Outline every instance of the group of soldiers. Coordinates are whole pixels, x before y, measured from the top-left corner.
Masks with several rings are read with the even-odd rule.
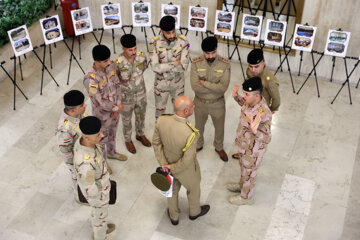
[[[166,16],[160,20],[161,33],[150,41],[149,54],[151,68],[155,72],[154,91],[156,110],[156,125],[151,143],[146,137],[144,131],[147,100],[143,73],[148,67],[147,58],[143,52],[137,52],[135,35],[127,34],[120,37],[123,51],[115,61],[110,60],[110,49],[103,45],[95,45],[92,52],[94,63],[91,69],[84,77],[83,83],[91,102],[93,116],[84,116],[86,106],[84,102],[85,96],[81,91],[71,90],[64,95],[64,110],[60,118],[56,134],[61,155],[71,174],[76,201],[80,204],[79,197],[80,192],[86,199],[88,205],[92,207],[92,215],[93,239],[107,239],[109,234],[114,231],[115,225],[107,222],[110,186],[110,175],[112,171],[107,160],[112,159],[123,161],[127,160],[126,156],[116,151],[116,134],[120,114],[122,118],[123,133],[127,150],[134,154],[136,149],[132,141],[132,127],[131,120],[134,111],[136,139],[147,147],[153,146],[156,159],[164,171],[171,173],[174,177],[172,198],[168,198],[168,214],[172,224],[177,225],[179,221],[178,193],[182,184],[186,188],[190,209],[189,219],[194,220],[210,211],[210,205],[200,205],[200,182],[201,178],[200,167],[196,157],[197,153],[203,149],[204,141],[204,128],[209,114],[213,122],[215,129],[214,145],[215,151],[224,162],[228,161],[228,157],[223,147],[225,115],[225,94],[230,82],[230,61],[217,55],[217,38],[208,36],[202,42],[203,55],[193,59],[191,66],[190,82],[195,95],[194,101],[184,95],[184,73],[188,67],[190,45],[185,36],[176,33],[174,17]],[[227,189],[238,194],[229,197],[229,203],[240,205],[252,203],[257,170],[271,138],[271,117],[273,112],[277,111],[280,104],[279,83],[266,67],[262,50],[254,49],[248,56],[247,78],[242,85],[244,93],[238,94],[239,84],[235,86],[232,96],[242,107],[235,143],[238,152],[231,157],[239,159],[241,173],[239,182],[228,182]],[[169,94],[174,105],[174,114],[165,114]],[[194,113],[195,117],[195,127],[186,119]]]

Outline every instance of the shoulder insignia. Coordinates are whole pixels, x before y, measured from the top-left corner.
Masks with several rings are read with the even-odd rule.
[[[86,154],[85,153],[84,158],[85,160],[89,160],[90,159],[90,155]]]
[[[214,70],[214,72],[221,73],[223,73],[223,70],[219,69],[220,70]]]
[[[91,76],[91,78],[95,79],[96,76],[95,73],[93,73],[89,76]]]
[[[159,36],[155,36],[150,40],[155,41],[159,39]]]
[[[115,76],[115,71],[112,71],[108,76],[108,78],[111,78],[114,74]],[[105,80],[105,79],[104,78],[104,80]]]
[[[98,84],[101,86],[108,80],[104,79]],[[109,76],[110,78],[110,75]]]
[[[69,122],[66,118],[64,121],[64,126],[67,128],[69,126]]]
[[[263,115],[263,111],[261,107],[259,110],[259,112],[262,116]]]
[[[89,92],[92,94],[96,94],[97,92],[98,84],[94,83],[90,83],[89,86]]]
[[[142,67],[141,66],[144,64],[142,62],[138,64],[137,63],[136,68]]]
[[[266,78],[267,82],[268,81],[271,79],[268,75]]]
[[[193,62],[197,62],[203,60],[203,56],[200,56],[195,58],[194,57]]]
[[[228,59],[221,57],[219,57],[219,60],[225,62],[225,63],[229,63],[230,61]]]
[[[188,39],[182,34],[179,34],[179,37],[184,40]]]
[[[182,150],[183,152],[188,151],[186,150],[190,147],[194,140],[197,134],[199,137],[200,133],[199,130],[195,128],[195,127],[190,124],[191,123],[187,121],[186,123],[193,131],[187,141],[186,145]]]
[[[63,142],[64,143],[70,143],[71,142],[71,138],[66,138],[68,139],[64,139]]]
[[[123,57],[122,56],[118,58],[117,57],[116,63],[118,64],[122,62],[123,61]]]
[[[142,52],[138,52],[137,55],[140,56],[144,56],[144,53]]]

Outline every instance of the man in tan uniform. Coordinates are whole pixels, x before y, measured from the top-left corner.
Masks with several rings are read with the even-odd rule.
[[[146,90],[143,75],[144,72],[147,68],[147,60],[145,54],[142,52],[137,52],[136,39],[134,35],[130,34],[126,34],[121,37],[121,43],[123,47],[123,52],[116,61],[118,74],[120,81],[123,109],[122,115],[123,131],[126,146],[129,152],[136,153],[136,149],[131,139],[132,131],[132,125],[131,121],[133,111],[135,116],[136,139],[141,142],[144,146],[148,147],[152,146],[150,142],[146,137],[144,132],[145,130],[145,116],[147,103],[146,94]]]
[[[183,34],[177,35],[175,28],[175,19],[171,16],[164,16],[160,22],[161,34],[155,37],[150,41],[149,46],[150,63],[155,74],[154,89],[156,110],[155,115],[156,118],[165,112],[169,95],[170,95],[173,103],[176,97],[184,95],[184,73],[188,67],[189,61],[188,57],[190,45]]]
[[[231,182],[227,184],[228,190],[239,193],[236,195],[230,196],[228,199],[230,203],[237,205],[248,205],[253,204],[254,200],[253,195],[256,183],[257,171],[261,163],[262,159],[267,147],[271,140],[271,126],[272,114],[265,100],[261,95],[262,87],[261,79],[258,77],[253,77],[243,83],[243,92],[240,97],[238,93],[239,85],[237,84],[234,89],[232,94],[234,98],[241,106],[240,122],[236,134],[236,139],[235,144],[240,157],[239,161],[240,165],[240,182]]]
[[[89,116],[82,119],[79,125],[82,135],[75,144],[74,149],[74,165],[77,175],[77,180],[81,191],[89,204],[92,208],[91,219],[93,231],[93,239],[98,240],[108,239],[107,235],[115,230],[115,224],[111,224],[107,223],[109,200],[109,195],[111,186],[109,173],[99,145],[100,141],[104,136],[101,131],[101,120],[93,116]]]
[[[174,100],[174,115],[166,115],[159,117],[156,123],[155,129],[152,142],[156,158],[164,171],[171,172],[174,177],[173,182],[173,194],[171,198],[168,198],[168,214],[172,224],[177,226],[180,212],[178,204],[178,193],[182,184],[186,188],[190,212],[189,218],[193,220],[207,213],[211,209],[209,205],[200,206],[200,183],[201,177],[200,168],[196,156],[196,143],[199,137],[199,131],[188,122],[187,118],[193,114],[194,109],[194,105],[191,99],[182,95]]]
[[[215,150],[223,161],[228,161],[228,157],[226,153],[223,149],[225,114],[226,111],[224,94],[228,87],[230,79],[230,61],[217,55],[217,39],[214,37],[207,37],[202,42],[203,55],[194,59],[191,68],[191,73],[190,78],[191,82],[191,86],[195,93],[195,97],[194,101],[195,107],[195,126],[200,132],[200,137],[197,146],[197,151],[202,150],[204,142],[204,128],[209,115],[211,116],[215,130],[214,144]]]
[[[126,156],[116,152],[116,135],[119,118],[119,115],[123,109],[121,102],[121,95],[120,82],[116,73],[116,64],[110,61],[110,49],[103,45],[98,45],[94,47],[92,51],[94,62],[93,66],[90,70],[84,77],[83,83],[85,88],[89,95],[92,105],[92,111],[93,115],[98,117],[102,122],[104,137],[100,144],[105,158],[114,159],[122,161],[128,160]]]
[[[265,99],[270,109],[274,113],[279,110],[280,103],[279,82],[275,76],[273,75],[271,71],[266,68],[266,64],[264,58],[262,49],[254,49],[248,54],[247,61],[249,65],[246,71],[247,79],[254,77],[260,77],[261,79],[263,88],[262,95]],[[231,156],[235,159],[239,159],[239,155],[236,153]]]
[[[84,117],[84,113],[86,108],[86,104],[84,102],[84,97],[83,93],[77,90],[71,90],[65,94],[63,98],[65,107],[63,111],[59,120],[58,125],[56,132],[56,136],[57,142],[61,155],[71,174],[73,184],[73,188],[75,195],[75,202],[80,203],[78,199],[77,182],[77,175],[75,171],[73,162],[74,152],[74,145],[76,141],[80,136],[79,121]]]

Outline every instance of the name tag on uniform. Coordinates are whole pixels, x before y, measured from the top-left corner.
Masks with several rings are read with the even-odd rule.
[[[222,70],[214,70],[214,72],[221,73],[224,71]]]
[[[106,81],[106,79],[103,79],[99,84],[100,86],[104,84]],[[109,76],[110,78],[110,75]]]
[[[143,64],[144,63],[140,63],[136,65],[137,68],[141,67]]]
[[[197,69],[198,72],[205,72],[207,70],[205,69]]]
[[[112,71],[108,76],[108,78],[111,78],[114,74],[115,76],[115,71]]]
[[[121,71],[119,72],[126,72],[130,69],[123,68],[119,70]]]

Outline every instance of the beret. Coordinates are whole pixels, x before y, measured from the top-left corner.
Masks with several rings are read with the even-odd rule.
[[[63,98],[65,107],[66,106],[77,106],[83,104],[84,100],[84,94],[81,92],[77,90],[71,90],[65,94]]]
[[[100,119],[94,116],[88,116],[80,120],[79,126],[82,133],[88,135],[90,135],[95,134],[99,132],[101,128],[101,123]]]
[[[212,37],[206,37],[202,42],[201,47],[204,52],[210,52],[214,51],[217,47],[217,45],[218,41],[217,41],[216,37],[210,36]]]
[[[171,16],[165,16],[161,18],[160,22],[160,26],[161,30],[166,31],[170,31],[175,29],[175,18]]]
[[[93,48],[92,53],[94,61],[102,61],[106,60],[110,58],[110,50],[107,46],[99,44]]]
[[[136,46],[136,37],[134,35],[130,34],[126,34],[122,36],[120,40],[121,43],[124,48],[132,48]]]
[[[262,85],[261,78],[257,77],[252,77],[247,80],[242,84],[243,88],[244,91],[249,92],[258,91],[262,89]]]
[[[250,64],[257,64],[261,62],[263,59],[264,61],[263,51],[260,49],[254,49],[248,54],[247,58],[247,62]]]

